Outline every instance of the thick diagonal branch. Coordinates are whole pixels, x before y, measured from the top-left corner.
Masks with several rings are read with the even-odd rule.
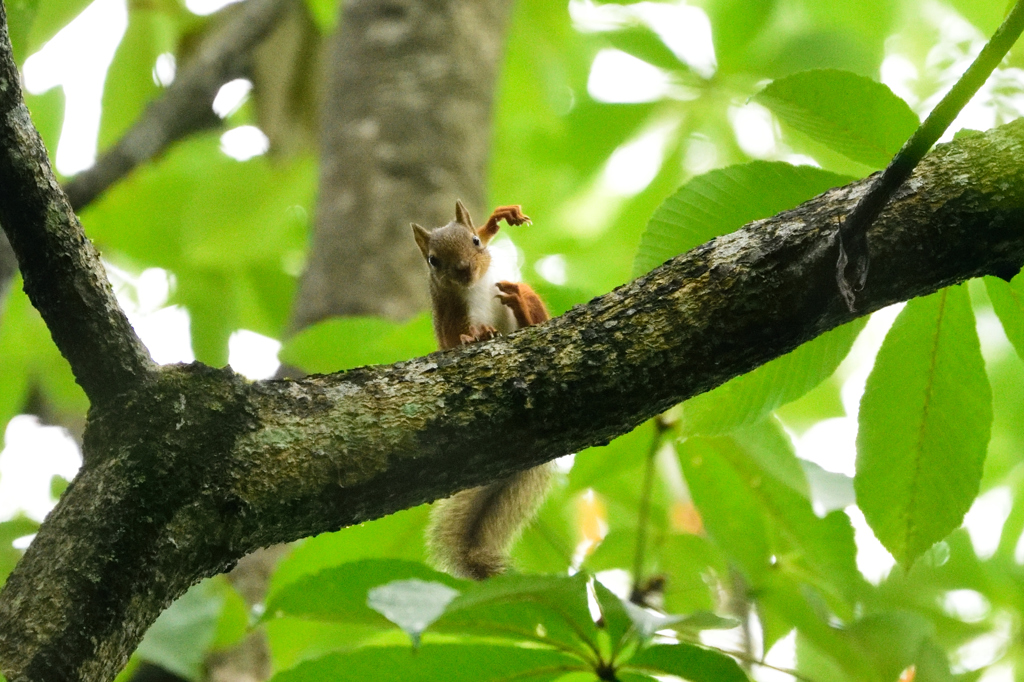
[[[191,60],[179,72],[175,80],[160,97],[149,105],[143,114],[116,144],[102,155],[94,166],[80,173],[67,183],[65,190],[75,211],[80,210],[137,166],[159,155],[170,145],[190,134],[220,125],[220,120],[210,107],[221,85],[231,80],[245,75],[253,49],[267,34],[295,0],[249,0],[237,8],[224,26],[206,37]]]
[[[32,124],[22,97],[19,75],[14,62],[6,28],[6,10],[0,2],[0,220],[16,256],[27,294],[46,322],[57,346],[70,364],[76,378],[94,404],[108,400],[137,383],[153,365],[148,354],[117,303],[95,248],[90,243],[52,172],[42,141]]]
[[[982,274],[1012,275],[1024,260],[1024,120],[980,136],[945,145],[929,155],[868,232],[875,265],[856,315],[844,305],[834,281],[837,223],[865,190],[867,181],[832,190],[797,208],[702,245],[645,276],[545,324],[500,339],[401,363],[294,381],[247,382],[228,371],[195,366],[166,368],[152,385],[141,387],[117,405],[94,410],[85,438],[86,465],[52,513],[0,594],[0,667],[9,680],[110,680],[156,615],[198,578],[221,571],[255,548],[376,518],[613,438],[680,401],[710,389],[864,313]]]

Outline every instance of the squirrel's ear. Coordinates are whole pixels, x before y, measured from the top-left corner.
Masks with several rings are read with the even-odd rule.
[[[424,258],[427,259],[429,255],[429,248],[430,232],[418,224],[412,223],[411,225],[416,242]]]
[[[459,199],[456,203],[456,222],[457,222],[473,230],[474,230],[474,226],[472,220],[468,211]]]

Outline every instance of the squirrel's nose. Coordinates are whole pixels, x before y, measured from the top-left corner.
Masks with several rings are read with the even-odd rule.
[[[467,260],[466,262],[462,262],[457,266],[456,271],[458,278],[467,281],[470,279],[471,273],[471,265]]]

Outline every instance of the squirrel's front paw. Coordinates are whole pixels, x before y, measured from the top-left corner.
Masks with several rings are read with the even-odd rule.
[[[520,294],[520,287],[518,283],[507,281],[499,281],[495,285],[501,293],[496,296],[502,304],[510,308],[514,312],[517,310],[522,310],[522,300]]]
[[[463,345],[492,339],[498,336],[498,331],[492,326],[488,325],[470,326],[470,334],[460,334],[460,341]]]

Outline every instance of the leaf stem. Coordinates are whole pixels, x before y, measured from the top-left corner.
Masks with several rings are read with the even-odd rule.
[[[672,428],[672,421],[663,414],[654,418],[655,433],[652,438],[650,447],[646,461],[638,512],[638,525],[633,570],[633,587],[631,591],[630,600],[635,603],[642,604],[643,598],[647,591],[643,577],[643,566],[646,550],[650,510],[650,501],[653,485],[655,460],[666,433]]]

